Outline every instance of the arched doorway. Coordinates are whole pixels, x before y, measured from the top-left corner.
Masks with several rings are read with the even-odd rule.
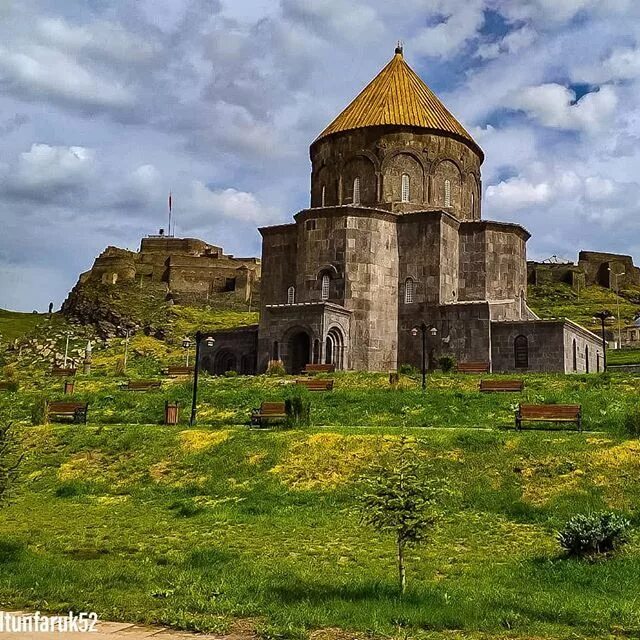
[[[228,371],[237,371],[237,367],[238,365],[236,355],[227,350],[222,350],[215,355],[213,371],[215,375],[222,375]]]
[[[304,331],[298,331],[291,335],[288,342],[288,352],[287,365],[288,373],[295,375],[301,373],[302,371],[309,362],[310,352],[310,339],[308,334]]]
[[[333,364],[337,370],[343,369],[344,340],[341,331],[335,327],[330,329],[327,335],[325,345],[325,364]]]

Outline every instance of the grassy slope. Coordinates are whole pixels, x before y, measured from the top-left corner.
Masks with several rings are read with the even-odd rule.
[[[620,297],[611,290],[596,286],[581,289],[579,296],[576,290],[565,284],[559,283],[553,283],[548,285],[528,286],[528,304],[541,318],[566,317],[600,334],[600,324],[592,318],[595,313],[607,308],[617,316],[619,303],[622,325],[631,323],[635,315],[640,309],[638,305],[629,300],[638,298],[638,291],[623,291]],[[612,328],[617,329],[617,321],[612,323]]]
[[[12,342],[15,338],[20,338],[24,335],[32,331],[42,322],[45,315],[41,314],[24,313],[8,311],[0,309],[0,340],[4,343]]]
[[[461,629],[467,632],[445,637],[508,637],[572,637],[633,636],[640,622],[636,588],[640,571],[640,541],[636,535],[625,551],[605,562],[590,563],[561,559],[554,541],[554,532],[573,512],[610,507],[634,514],[640,498],[638,443],[601,435],[412,430],[434,474],[448,478],[453,492],[443,506],[444,514],[427,544],[410,553],[410,592],[402,601],[397,598],[392,540],[361,526],[354,511],[354,479],[401,431],[345,428],[327,430],[252,432],[240,428],[218,429],[114,426],[28,428],[24,434],[28,452],[22,489],[0,524],[0,597],[6,606],[59,610],[95,610],[104,618],[149,621],[205,630],[227,630],[233,618],[247,619],[267,637],[297,637],[314,628],[340,627],[352,631],[412,636],[421,628],[425,637],[441,638],[440,629]]]
[[[639,379],[630,375],[614,374],[610,376],[586,375],[528,375],[523,395],[478,393],[478,376],[430,374],[427,394],[420,393],[418,380],[404,377],[398,390],[390,390],[386,374],[340,373],[335,375],[336,383],[334,392],[313,394],[312,422],[317,426],[392,426],[430,427],[509,428],[513,426],[513,413],[518,402],[578,403],[583,405],[585,429],[618,432],[625,415],[638,409]],[[138,393],[119,390],[118,383],[123,379],[103,376],[87,377],[78,374],[74,398],[90,402],[90,421],[104,424],[113,423],[147,424],[161,422],[165,400],[178,400],[182,408],[181,423],[186,423],[191,402],[191,381],[164,380],[162,389]],[[252,408],[259,406],[262,401],[281,400],[287,395],[289,379],[270,378],[265,376],[231,378],[202,376],[199,394],[201,406],[199,416],[203,423],[218,426],[246,424]],[[62,381],[43,374],[29,379],[22,378],[19,394],[0,393],[0,414],[16,421],[29,423],[32,409],[40,398],[61,399]],[[141,361],[156,375],[160,369],[150,367],[154,359],[146,358]],[[131,364],[139,372],[144,364]]]

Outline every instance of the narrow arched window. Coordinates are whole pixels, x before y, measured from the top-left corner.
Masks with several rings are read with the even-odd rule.
[[[412,278],[407,278],[405,281],[405,303],[408,304],[413,303],[414,299],[414,282]]]
[[[446,179],[444,183],[444,206],[446,207],[450,207],[451,205],[451,184],[450,180]]]
[[[410,178],[408,174],[404,173],[401,178],[401,202],[410,202]]]
[[[573,371],[576,372],[577,370],[577,346],[576,341],[577,340],[573,339],[572,348]]]
[[[321,294],[322,300],[328,300],[330,292],[330,278],[328,274],[324,274],[322,277],[321,286]]]
[[[324,185],[322,185],[321,192],[321,206],[323,207],[325,206],[326,198],[326,186]]]
[[[295,288],[294,286],[290,286],[287,291],[287,304],[294,304],[295,302]]]
[[[471,210],[472,218],[475,217],[475,198],[474,193],[471,193]]]
[[[353,204],[359,204],[360,202],[360,179],[361,178],[357,177],[354,179],[353,186]]]
[[[273,343],[272,358],[274,360],[279,360],[279,345],[278,341],[274,341]]]
[[[590,373],[589,351],[588,344],[586,347],[585,345],[585,367],[586,373]]]
[[[514,343],[514,352],[515,368],[525,369],[529,367],[528,354],[528,340],[526,336],[520,335],[515,338]]]

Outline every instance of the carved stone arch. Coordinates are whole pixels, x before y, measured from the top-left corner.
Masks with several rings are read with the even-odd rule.
[[[312,175],[311,207],[318,207],[322,206],[322,194],[324,186],[325,197],[324,200],[325,206],[335,205],[338,201],[337,186],[337,182],[331,168],[330,164],[323,160],[320,166],[316,169]]]
[[[464,186],[462,196],[462,209],[463,217],[472,220],[477,220],[481,218],[481,205],[480,194],[478,186],[478,180],[475,172],[471,171],[465,175],[463,183]]]
[[[465,210],[463,202],[463,175],[458,162],[450,158],[441,158],[433,163],[431,181],[432,179],[431,202],[432,205],[450,210],[458,217],[463,219],[468,217],[468,209]]]
[[[395,148],[386,154],[381,164],[383,181],[382,189],[384,202],[402,202],[402,174],[409,175],[409,202],[413,204],[423,204],[426,200],[426,179],[427,173],[424,158],[420,153],[412,149],[399,149]]]
[[[358,178],[359,184],[359,200],[354,204],[372,205],[377,202],[377,160],[373,154],[359,152],[352,156],[345,162],[341,172],[343,179],[343,204],[349,204],[354,203],[354,181]]]
[[[339,272],[336,266],[330,263],[326,263],[317,268],[316,273],[316,278],[319,279],[326,273],[332,278],[336,278],[340,277]]]
[[[387,170],[389,164],[395,156],[403,154],[409,155],[415,158],[417,162],[421,165],[423,171],[427,174],[427,164],[424,158],[424,154],[414,149],[408,148],[393,148],[385,153],[381,163],[380,168],[383,173]]]

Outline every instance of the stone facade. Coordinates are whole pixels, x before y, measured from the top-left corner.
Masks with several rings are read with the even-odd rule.
[[[295,214],[293,223],[262,228],[262,263],[261,312],[255,360],[258,371],[264,371],[271,360],[282,360],[288,373],[298,374],[307,363],[333,363],[336,368],[373,371],[392,370],[405,363],[420,366],[422,337],[413,337],[412,329],[424,323],[429,327],[427,348],[430,367],[442,356],[452,356],[458,361],[485,361],[496,370],[512,371],[517,340],[520,365],[524,360],[522,335],[528,341],[526,361],[528,370],[568,371],[567,362],[575,337],[579,371],[586,369],[579,357],[597,358],[598,336],[568,322],[540,322],[526,304],[527,271],[526,244],[530,234],[518,224],[482,220],[480,167],[485,156],[469,135],[403,61],[400,49],[391,63],[311,145],[311,207]],[[390,84],[399,89],[404,108],[390,103]],[[242,356],[240,343],[234,351],[236,360]],[[234,350],[226,341],[223,348]]]
[[[80,284],[95,281],[114,285],[125,282],[165,283],[168,296],[179,302],[201,302],[216,293],[233,292],[238,299],[246,301],[252,298],[258,303],[261,268],[260,260],[256,258],[238,258],[224,254],[223,249],[196,239],[171,237],[159,235],[143,238],[138,252],[127,251],[116,247],[109,247],[95,260],[91,270],[80,275]]]
[[[589,251],[580,251],[577,263],[567,262],[536,262],[532,261],[527,263],[528,283],[534,285],[541,285],[554,282],[563,282],[574,287],[597,285],[614,290],[640,286],[640,268],[636,267],[631,256],[610,253]]]

